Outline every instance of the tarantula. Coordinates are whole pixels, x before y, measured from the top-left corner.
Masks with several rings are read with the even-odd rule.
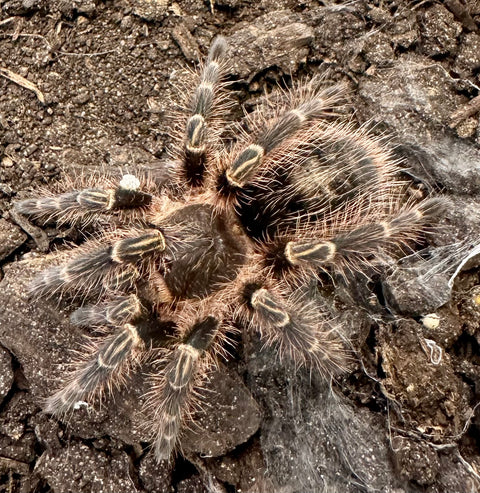
[[[179,125],[178,146],[170,162],[173,170],[169,183],[160,187],[150,180],[126,174],[117,184],[109,180],[65,193],[24,200],[15,204],[19,212],[46,220],[93,222],[101,230],[97,237],[89,240],[65,264],[45,270],[33,281],[32,290],[37,295],[79,291],[85,304],[72,314],[72,323],[104,329],[104,335],[94,341],[64,387],[46,401],[46,411],[58,415],[68,412],[77,402],[120,383],[144,353],[151,350],[160,369],[151,378],[150,405],[155,436],[154,447],[157,460],[169,459],[177,447],[182,428],[199,396],[197,390],[222,351],[236,320],[256,327],[267,344],[275,344],[279,353],[330,378],[343,371],[348,354],[341,336],[328,314],[323,314],[300,295],[299,285],[310,279],[361,270],[373,264],[380,249],[398,249],[418,239],[439,207],[439,199],[407,200],[409,184],[400,175],[400,166],[381,138],[373,137],[365,128],[355,129],[350,123],[339,121],[338,110],[343,90],[341,86],[327,87],[315,79],[281,94],[244,118],[248,132],[239,126],[235,145],[221,147],[221,115],[225,110],[226,40],[220,36],[212,44],[206,61],[199,72],[197,84]]]

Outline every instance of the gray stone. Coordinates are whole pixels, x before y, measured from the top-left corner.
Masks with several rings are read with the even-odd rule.
[[[204,396],[202,400],[204,404],[203,412],[196,414],[194,422],[182,438],[182,448],[183,452],[198,453],[210,457],[215,457],[223,455],[249,439],[259,428],[261,421],[261,413],[258,406],[248,390],[238,376],[229,376],[222,367],[220,371],[214,372],[210,375],[207,392],[203,392]]]
[[[24,243],[27,239],[27,235],[17,226],[9,222],[4,219],[0,219],[0,261],[6,258]]]
[[[138,491],[129,475],[129,457],[123,452],[113,452],[111,456],[107,456],[104,452],[98,451],[83,444],[73,442],[68,444],[66,448],[45,451],[36,463],[35,470],[36,474],[46,480],[54,492],[62,492],[69,491],[84,492],[113,493],[121,491],[134,492]]]
[[[418,266],[411,266],[407,269],[397,268],[382,284],[386,304],[394,313],[398,314],[414,316],[419,316],[434,312],[438,308],[442,306],[450,300],[451,294],[451,288],[448,283],[450,276],[442,272],[431,275],[424,274],[428,271],[424,262],[420,261]]]
[[[480,190],[480,150],[466,142],[455,137],[451,131],[445,131],[451,122],[451,116],[465,101],[454,89],[451,78],[441,65],[434,63],[428,66],[417,56],[406,56],[402,62],[374,77],[363,79],[360,85],[360,94],[367,103],[364,116],[392,132],[401,146],[400,151],[407,156],[415,174],[422,176],[428,182],[435,182],[451,192],[462,194],[477,194]]]
[[[239,25],[236,32],[227,39],[230,47],[231,72],[250,81],[257,74],[267,69],[275,66],[280,68],[285,73],[294,73],[302,62],[305,62],[309,51],[309,46],[314,38],[314,33],[312,28],[305,24],[296,21],[297,16],[288,10],[284,10],[271,13],[260,17],[255,23],[244,25]]]

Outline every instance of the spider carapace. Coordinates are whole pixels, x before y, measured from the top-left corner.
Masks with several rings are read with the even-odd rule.
[[[326,87],[325,81],[316,78],[270,97],[235,129],[236,143],[227,145],[221,117],[227,109],[225,83],[227,43],[221,36],[212,43],[207,59],[197,76],[196,88],[177,121],[177,147],[168,164],[174,170],[168,182],[160,187],[150,180],[127,174],[116,182],[106,178],[68,192],[17,202],[18,211],[42,219],[94,224],[98,234],[73,250],[74,257],[41,273],[32,284],[33,292],[40,295],[75,292],[84,305],[72,313],[71,322],[101,332],[85,346],[84,357],[66,379],[65,385],[46,401],[46,411],[58,415],[69,412],[77,403],[125,381],[126,376],[145,353],[153,357],[156,370],[151,376],[147,406],[155,432],[154,447],[157,459],[169,459],[179,444],[182,427],[198,400],[198,388],[223,351],[230,331],[236,326],[255,327],[266,342],[276,346],[279,354],[330,378],[345,369],[346,352],[340,328],[297,288],[323,272],[341,275],[373,265],[380,250],[398,251],[415,241],[425,230],[441,204],[438,198],[408,199],[410,185],[400,174],[401,167],[383,140],[338,118],[343,86]],[[165,327],[170,327],[174,335],[165,336]]]

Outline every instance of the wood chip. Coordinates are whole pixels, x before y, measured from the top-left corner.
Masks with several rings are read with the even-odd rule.
[[[462,120],[464,120],[480,111],[480,96],[477,96],[471,100],[466,104],[452,114],[450,117],[451,122],[449,126],[452,128],[456,127]]]
[[[47,252],[49,248],[49,240],[47,234],[40,228],[34,225],[26,218],[19,213],[12,207],[9,212],[10,218],[24,231],[34,240],[36,244],[38,249],[43,252]]]
[[[0,67],[0,75],[25,88],[34,92],[41,103],[45,105],[45,98],[43,94],[36,85],[25,78],[4,67]]]
[[[195,39],[190,32],[186,26],[182,22],[172,30],[172,36],[180,48],[186,59],[190,61],[198,62],[200,57],[200,51]]]

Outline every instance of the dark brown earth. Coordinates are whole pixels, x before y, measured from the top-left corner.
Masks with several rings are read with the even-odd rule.
[[[101,2],[96,0],[0,0],[0,261],[2,265],[0,288],[0,491],[15,492],[370,492],[480,492],[480,272],[475,255],[456,276],[459,265],[480,242],[480,4],[478,0],[321,2],[313,0],[225,0],[211,1],[130,0]],[[297,78],[328,71],[331,80],[347,82],[357,123],[370,121],[376,133],[390,134],[418,187],[442,194],[450,200],[439,229],[428,237],[420,254],[389,265],[368,282],[361,275],[345,286],[339,279],[336,291],[310,289],[339,319],[356,352],[351,371],[331,388],[315,376],[278,362],[272,349],[264,349],[255,334],[244,334],[233,355],[213,377],[205,411],[182,441],[183,451],[172,464],[156,464],[149,450],[141,407],[145,386],[140,372],[130,380],[127,389],[106,400],[103,406],[77,410],[66,423],[42,413],[42,401],[59,383],[83,332],[67,323],[71,307],[27,298],[28,281],[51,261],[45,252],[83,241],[76,229],[34,226],[9,210],[14,200],[35,194],[40,186],[51,188],[65,176],[102,169],[162,169],[170,139],[168,118],[178,82],[185,78],[185,68],[201,60],[214,36],[225,35],[233,53],[228,77],[233,83],[234,99],[251,111],[264,91]],[[225,118],[242,117],[239,108]]]

